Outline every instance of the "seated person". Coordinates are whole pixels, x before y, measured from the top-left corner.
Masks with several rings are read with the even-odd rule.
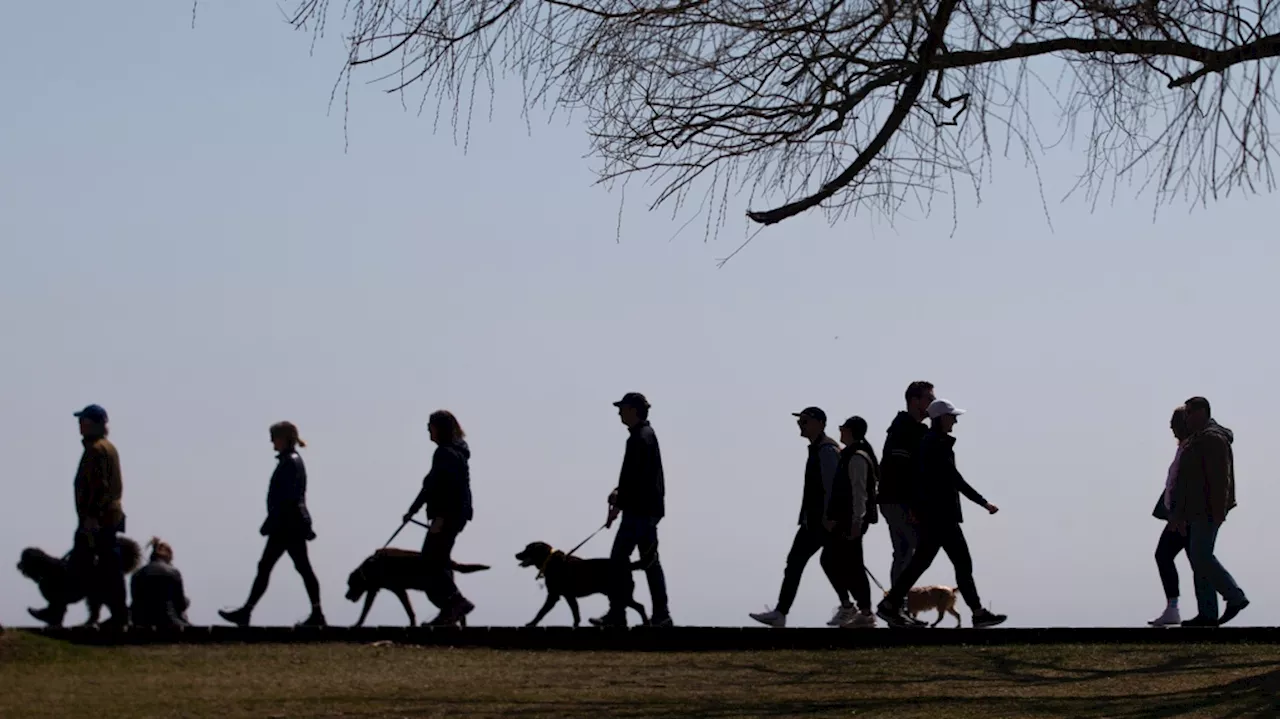
[[[153,549],[148,563],[132,575],[131,583],[132,603],[131,617],[135,626],[173,629],[189,626],[186,615],[189,604],[185,594],[182,576],[173,563],[173,551],[170,545],[154,537],[148,545]]]

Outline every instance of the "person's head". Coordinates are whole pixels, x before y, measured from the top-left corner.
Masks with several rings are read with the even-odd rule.
[[[271,426],[269,432],[271,441],[277,452],[290,452],[300,447],[305,447],[306,443],[300,438],[297,426],[288,421],[281,421]]]
[[[441,409],[434,412],[429,416],[428,425],[430,439],[434,442],[441,445],[449,444],[463,440],[466,435],[456,418],[451,411]]]
[[[935,400],[934,385],[927,381],[915,381],[909,384],[905,392],[905,397],[907,412],[918,421],[922,421],[926,417],[929,405]]]
[[[797,423],[801,436],[812,441],[824,434],[827,421],[827,416],[821,408],[811,406],[793,414],[797,419]]]
[[[73,415],[78,418],[81,436],[87,438],[93,438],[106,436],[108,432],[107,426],[108,416],[104,408],[96,404],[91,404]]]
[[[950,433],[957,422],[960,415],[965,413],[965,410],[960,409],[946,399],[936,399],[927,406],[927,415],[931,421],[931,425],[935,430],[945,433]]]
[[[859,416],[852,416],[840,425],[841,443],[847,446],[856,445],[862,443],[865,439],[868,428],[867,422]]]
[[[620,421],[629,428],[647,421],[650,405],[645,396],[637,392],[627,392],[620,401],[613,403],[618,409]]]
[[[1183,405],[1186,409],[1187,421],[1187,425],[1190,431],[1194,433],[1203,429],[1207,426],[1211,417],[1211,409],[1209,401],[1205,398],[1200,396],[1196,396],[1185,401]]]
[[[1174,409],[1170,422],[1170,428],[1176,440],[1180,442],[1186,439],[1191,433],[1190,429],[1188,425],[1187,410],[1185,406],[1180,406]]]
[[[168,563],[172,563],[174,555],[171,546],[157,537],[153,537],[148,544],[151,549],[150,561],[163,561]]]

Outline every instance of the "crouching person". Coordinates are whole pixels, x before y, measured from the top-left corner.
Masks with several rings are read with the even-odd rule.
[[[176,629],[190,626],[185,614],[189,605],[185,592],[181,573],[173,564],[173,551],[170,545],[154,537],[149,544],[152,550],[148,564],[137,571],[131,578],[131,590],[132,596],[131,619],[135,626],[165,629]]]

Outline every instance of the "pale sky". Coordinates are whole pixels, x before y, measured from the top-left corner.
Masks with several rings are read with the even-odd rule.
[[[1239,505],[1220,534],[1219,554],[1253,601],[1238,624],[1280,624],[1270,508],[1280,505],[1266,442],[1275,351],[1271,289],[1280,266],[1270,197],[1236,197],[1201,209],[1177,204],[1152,219],[1153,197],[1127,190],[1113,206],[1062,198],[1082,164],[1066,146],[1041,161],[1053,227],[1047,225],[1032,171],[999,159],[980,203],[962,193],[955,235],[946,198],[933,216],[905,215],[893,226],[856,216],[832,227],[815,214],[767,230],[723,269],[715,268],[750,229],[737,207],[719,239],[705,242],[701,221],[671,239],[685,219],[595,186],[583,126],[561,120],[526,131],[515,94],[500,95],[492,122],[479,115],[468,153],[393,96],[355,82],[346,153],[341,106],[326,108],[344,53],[336,30],[309,55],[311,36],[292,31],[269,2],[202,3],[194,30],[189,4],[78,2],[1,4],[0,207],[0,453],[3,457],[0,553],[14,562],[25,545],[66,552],[75,529],[71,485],[80,449],[73,412],[91,401],[107,407],[124,469],[128,537],[170,541],[201,625],[245,600],[264,539],[258,535],[273,458],[267,426],[289,418],[308,442],[309,502],[319,538],[310,545],[330,623],[353,623],[360,607],[343,599],[347,574],[391,535],[430,465],[427,414],[442,406],[458,414],[471,443],[476,518],[458,541],[455,558],[494,567],[459,581],[476,606],[472,625],[521,625],[533,617],[545,594],[512,556],[531,540],[569,549],[602,523],[627,434],[611,404],[629,390],[646,393],[665,460],[668,515],[659,528],[675,622],[738,627],[775,600],[797,516],[806,450],[790,412],[819,404],[834,422],[856,413],[868,419],[877,451],[909,380],[933,380],[940,395],[969,410],[957,428],[959,469],[1002,511],[993,517],[965,503],[980,595],[1013,626],[1143,626],[1165,603],[1152,556],[1162,526],[1149,515],[1175,448],[1167,427],[1171,408],[1192,394],[1210,397],[1218,420],[1234,430]],[[291,624],[308,614],[302,584],[286,558],[277,568],[254,623]],[[792,626],[822,626],[837,602],[814,558],[789,621]],[[11,568],[0,582],[0,624],[32,624],[24,608],[44,605],[34,584]],[[883,524],[867,535],[868,566],[886,582],[891,552]],[[399,602],[383,594],[369,622],[403,624]],[[921,583],[954,583],[951,565],[941,556]],[[1181,557],[1184,617],[1195,613],[1190,569]],[[606,557],[611,536],[602,533],[578,554]],[[408,527],[395,546],[418,547],[423,530]],[[604,597],[583,600],[584,617],[604,612]],[[570,623],[563,602],[543,623]],[[420,620],[435,611],[416,593]],[[636,594],[649,604],[642,573]]]

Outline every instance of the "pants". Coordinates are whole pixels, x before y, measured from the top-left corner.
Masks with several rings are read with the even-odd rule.
[[[1205,519],[1188,522],[1187,551],[1193,570],[1195,590],[1199,617],[1216,620],[1220,617],[1217,595],[1221,594],[1228,604],[1235,604],[1245,600],[1245,595],[1230,574],[1215,556],[1214,551],[1220,523]]]
[[[795,536],[787,558],[785,571],[776,610],[783,614],[788,614],[794,602],[805,567],[814,554],[821,550],[820,563],[843,607],[849,604],[848,574],[839,543],[833,541],[829,533],[820,530],[816,531],[800,526]]]
[[[91,532],[76,532],[70,561],[77,576],[87,578],[87,596],[100,598],[110,611],[113,619],[127,622],[128,612],[125,578],[117,545],[117,528],[100,528]]]
[[[426,577],[426,587],[425,592],[428,598],[438,609],[446,610],[463,597],[455,584],[451,553],[457,538],[465,526],[464,522],[454,530],[449,526],[437,533],[428,532],[424,541],[422,552]]]
[[[641,565],[645,573],[651,598],[653,620],[669,618],[668,598],[664,572],[659,559],[657,528],[660,518],[630,515],[624,512],[611,549],[610,560],[628,565],[633,552],[639,549]],[[620,613],[626,611],[624,606],[611,607],[611,612]],[[628,566],[626,572],[631,572]]]
[[[1170,600],[1176,599],[1180,596],[1179,577],[1174,561],[1178,554],[1186,550],[1188,545],[1187,537],[1177,532],[1166,529],[1162,532],[1155,551],[1155,559],[1163,588],[1166,598]]]
[[[880,513],[885,519],[888,528],[893,550],[893,557],[890,574],[891,583],[896,582],[903,572],[911,559],[918,543],[918,538],[916,527],[907,521],[908,511],[905,505],[899,504],[881,504]]]
[[[975,612],[982,608],[973,577],[973,564],[970,551],[960,525],[953,522],[930,522],[919,525],[919,542],[908,565],[898,579],[894,581],[885,602],[893,606],[901,606],[909,591],[933,562],[939,550],[945,551],[955,570],[957,587],[968,606]]]
[[[842,536],[833,537],[830,544],[834,557],[834,564],[843,574],[841,585],[837,590],[842,606],[847,606],[847,593],[851,593],[854,602],[858,608],[869,611],[872,607],[870,584],[864,567],[863,538],[861,534],[852,539]]]
[[[250,595],[245,607],[250,610],[260,601],[268,586],[271,572],[278,561],[287,553],[302,579],[309,599],[314,610],[320,608],[320,593],[319,584],[309,559],[307,540],[300,535],[269,535],[257,571]]]

